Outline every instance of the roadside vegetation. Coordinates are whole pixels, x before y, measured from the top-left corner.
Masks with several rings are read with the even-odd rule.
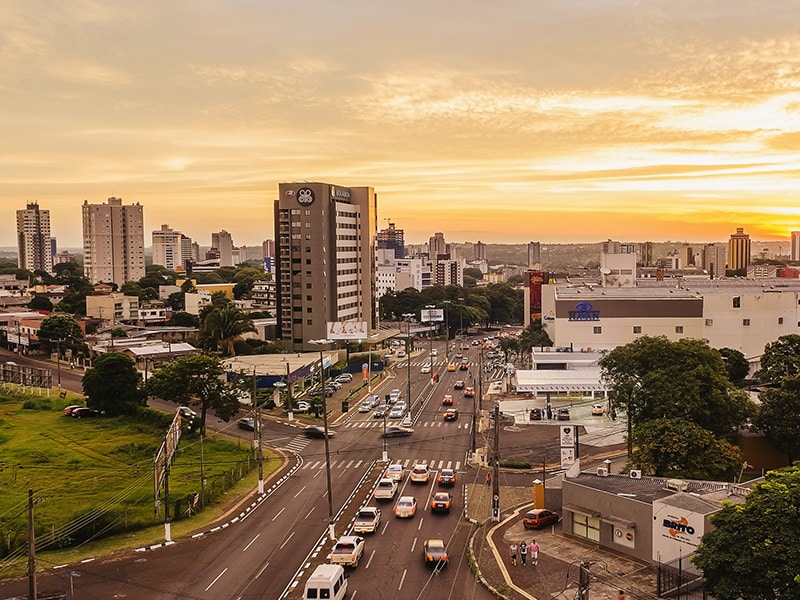
[[[157,503],[154,497],[153,458],[174,415],[142,407],[133,415],[110,416],[76,419],[64,415],[65,405],[82,404],[79,396],[71,395],[63,399],[34,396],[5,389],[0,392],[0,528],[0,573],[6,575],[26,560],[28,493],[32,489],[34,501],[36,553],[78,546],[123,533],[127,536],[154,526],[151,543],[163,540],[164,504],[163,491]],[[255,469],[257,464],[251,442],[211,431],[205,436],[202,452],[202,467],[206,482],[201,498],[201,452],[198,419],[184,419],[182,436],[170,470],[170,516],[173,523],[190,522],[201,511],[213,512],[228,490]],[[280,464],[276,455],[265,451],[265,474],[272,472]]]

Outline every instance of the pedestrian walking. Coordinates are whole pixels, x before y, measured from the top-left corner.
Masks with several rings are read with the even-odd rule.
[[[526,543],[523,539],[519,546],[520,557],[522,565],[525,566],[527,563],[527,558],[528,548]]]
[[[531,564],[534,566],[538,565],[539,546],[535,539],[533,539],[531,545],[530,544],[529,549],[531,556]]]
[[[624,591],[619,589],[618,600],[626,600],[626,596]]]
[[[518,546],[514,543],[512,543],[510,547],[510,551],[511,561],[512,565],[515,566],[517,565],[517,556]]]
[[[486,486],[491,485],[491,473],[487,472],[486,477]]]

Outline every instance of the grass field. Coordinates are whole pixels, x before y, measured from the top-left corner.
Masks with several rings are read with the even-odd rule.
[[[25,553],[27,541],[27,510],[29,490],[33,490],[37,555],[42,551],[68,548],[123,534],[128,542],[138,532],[163,530],[164,514],[163,491],[157,508],[154,500],[153,455],[160,445],[172,415],[147,410],[138,420],[130,417],[75,419],[62,415],[66,404],[77,404],[76,397],[48,399],[0,390],[0,576]],[[210,519],[228,491],[257,467],[252,444],[219,434],[207,434],[202,450],[206,484],[203,502],[199,497],[201,444],[198,433],[184,432],[169,473],[170,511],[175,533],[201,520],[198,510]],[[279,463],[277,457],[265,451],[265,478]]]

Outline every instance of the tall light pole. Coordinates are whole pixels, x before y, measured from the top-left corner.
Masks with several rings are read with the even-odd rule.
[[[445,305],[445,318],[446,326],[445,345],[445,349],[444,356],[447,362],[448,357],[449,339],[449,319],[450,305],[453,303],[449,300],[445,300],[441,303]]]
[[[331,483],[330,457],[329,444],[329,435],[327,415],[327,408],[326,397],[323,389],[322,397],[323,399],[323,417],[324,439],[328,503],[328,522],[329,536],[331,540],[335,540],[335,533],[333,515],[332,484]],[[313,340],[308,340],[310,344],[321,346],[325,344],[331,343],[331,341],[326,339],[317,339]],[[324,370],[324,358],[322,348],[320,347],[320,369],[321,377]]]
[[[253,370],[252,395],[252,402],[256,405],[255,424],[255,430],[257,442],[258,480],[258,493],[263,495],[264,491],[263,457],[262,440],[261,409],[261,404],[257,402],[257,383],[256,368],[254,365]]]
[[[433,332],[432,325],[433,321],[429,320],[427,322],[428,323],[429,347],[430,371],[430,379],[433,380],[434,378],[434,370],[432,348],[433,350]],[[432,305],[426,305],[425,308],[428,309],[433,309],[436,307]],[[429,314],[429,318],[430,320],[430,312]]]
[[[416,316],[412,313],[406,313],[401,316],[406,323],[406,350],[407,372],[407,408],[406,413],[410,415],[411,407],[411,372],[410,367],[411,363],[410,359],[411,349],[411,339],[410,335],[411,319]]]
[[[464,305],[463,304],[464,300],[463,296],[458,298],[459,302],[459,313],[460,323],[459,330],[461,335],[463,336],[463,309]]]

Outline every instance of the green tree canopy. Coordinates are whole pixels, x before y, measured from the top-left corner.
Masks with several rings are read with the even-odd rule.
[[[195,354],[182,357],[157,369],[149,378],[146,384],[147,394],[183,405],[195,406],[201,408],[201,434],[205,435],[206,414],[209,410],[213,410],[217,416],[227,422],[239,409],[239,390],[225,381],[225,372],[222,362],[215,356]]]
[[[706,589],[718,600],[795,600],[800,598],[800,497],[800,465],[785,469],[768,472],[763,483],[756,484],[743,504],[728,504],[710,519],[715,529],[703,535],[701,544],[692,560],[703,572],[706,582]]]
[[[711,432],[685,419],[654,419],[641,424],[634,429],[632,441],[635,447],[630,462],[632,467],[640,469],[647,473],[660,477],[671,477],[731,481],[739,471],[742,463],[742,456],[738,448],[725,440],[717,440]]]
[[[31,300],[28,305],[28,308],[32,310],[36,310],[53,311],[53,304],[47,296],[36,294]]]
[[[200,325],[199,336],[201,346],[210,351],[220,351],[226,356],[235,356],[234,342],[239,339],[244,333],[256,331],[252,321],[248,315],[230,303],[227,303],[213,308],[209,311],[203,313]]]
[[[137,407],[145,405],[145,397],[141,388],[141,377],[132,359],[120,352],[110,352],[99,355],[93,362],[92,368],[86,371],[82,379],[84,393],[87,398],[87,406],[102,411],[111,416],[122,415],[131,415],[136,413]]]
[[[701,340],[685,338],[674,342],[663,336],[657,337],[644,336],[632,342],[614,349],[599,360],[602,376],[613,392],[616,405],[624,408],[633,426],[654,419],[684,418],[717,435],[734,441],[740,430],[755,412],[755,407],[745,392],[736,388],[729,379],[727,369],[720,353]]]
[[[754,375],[756,379],[765,383],[778,384],[785,377],[796,375],[800,370],[800,334],[790,334],[781,337],[765,346],[764,352],[761,357],[761,367]]]
[[[780,387],[767,389],[760,394],[761,405],[755,423],[755,428],[763,433],[768,440],[778,449],[787,455],[790,463],[800,457],[800,374],[784,378],[780,383]]]
[[[54,346],[58,343],[67,343],[76,338],[80,341],[83,337],[82,330],[77,322],[72,316],[62,313],[54,313],[41,322],[38,334],[39,340]]]
[[[749,362],[741,351],[730,348],[722,348],[718,350],[722,356],[727,368],[729,379],[734,383],[740,382],[748,377],[750,368]]]

